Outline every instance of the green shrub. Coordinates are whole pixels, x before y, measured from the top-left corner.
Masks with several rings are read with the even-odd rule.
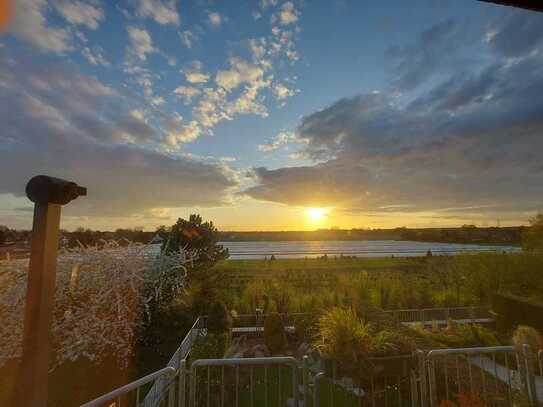
[[[205,336],[199,336],[195,341],[192,347],[190,355],[192,360],[205,359],[210,359],[222,358],[229,344],[229,338],[227,334],[213,334],[209,333]]]
[[[273,353],[280,351],[284,347],[285,343],[285,337],[284,326],[280,315],[274,312],[268,315],[265,320],[264,325],[264,335],[265,343],[269,350]]]
[[[531,348],[532,352],[536,352],[541,349],[543,349],[543,339],[541,335],[537,330],[532,327],[524,325],[519,325],[515,331],[512,339],[514,344],[520,352],[522,349],[522,344],[528,344]]]
[[[229,333],[232,323],[230,315],[224,303],[220,301],[215,301],[211,307],[208,316],[207,326],[210,333]]]
[[[350,308],[344,308],[336,307],[322,315],[318,322],[318,334],[321,339],[316,341],[315,345],[326,355],[338,362],[338,365],[347,373],[356,373],[363,365],[364,360],[370,353],[372,349],[371,332],[371,328],[370,324],[365,323],[359,319],[354,310]]]
[[[298,341],[303,342],[308,342],[312,340],[315,335],[315,322],[316,324],[315,318],[312,313],[307,315],[304,315],[296,318],[294,322],[295,334]]]
[[[378,332],[371,337],[372,346],[371,353],[376,356],[381,356],[404,355],[413,352],[415,346],[413,341],[408,337],[394,330],[386,329]]]

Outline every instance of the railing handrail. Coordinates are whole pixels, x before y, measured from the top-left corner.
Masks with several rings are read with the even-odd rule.
[[[80,406],[83,407],[98,407],[102,406],[106,402],[112,401],[125,394],[162,376],[167,375],[175,376],[176,370],[172,367],[166,367],[164,368],[152,373],[114,390]]]
[[[427,355],[428,358],[436,357],[445,355],[458,354],[482,354],[486,353],[507,352],[515,352],[516,348],[513,346],[494,346],[490,347],[482,347],[460,348],[434,349],[429,351]]]
[[[412,312],[429,311],[452,310],[459,310],[480,309],[484,309],[488,310],[487,306],[482,305],[480,306],[471,306],[449,307],[444,307],[424,308],[420,308],[398,309],[390,309],[382,310],[386,313],[401,312]]]

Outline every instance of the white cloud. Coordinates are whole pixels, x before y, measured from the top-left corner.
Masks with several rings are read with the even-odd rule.
[[[221,25],[221,24],[227,19],[223,17],[217,12],[208,12],[208,20],[211,25],[217,27]]]
[[[140,61],[145,61],[147,54],[152,53],[157,51],[152,44],[152,40],[149,34],[146,30],[131,26],[127,28],[130,44],[128,51],[131,56],[137,57]]]
[[[215,80],[217,84],[228,91],[236,88],[243,83],[250,83],[260,79],[263,75],[263,69],[255,65],[248,63],[240,58],[232,57],[229,61],[231,68],[232,69],[219,71],[216,75]]]
[[[14,14],[10,24],[7,30],[18,38],[27,42],[35,46],[41,50],[60,53],[69,50],[71,47],[69,39],[69,32],[64,29],[56,28],[49,26],[44,14],[47,8],[47,4],[46,0],[19,0],[15,3]]]
[[[290,89],[283,84],[278,84],[274,87],[273,91],[275,95],[278,100],[283,100],[289,97],[291,97],[296,93],[294,90]]]
[[[299,12],[295,8],[292,2],[288,1],[282,5],[281,9],[278,14],[279,21],[282,25],[286,25],[291,24],[297,22],[299,18],[298,16]]]
[[[95,31],[99,26],[100,22],[104,19],[104,14],[102,9],[95,4],[88,3],[81,1],[59,1],[55,3],[56,10],[70,23],[76,25],[83,25]]]
[[[189,83],[195,84],[200,83],[204,83],[208,82],[209,78],[209,75],[190,69],[188,69],[184,71],[184,72],[186,79]]]
[[[191,49],[192,49],[194,43],[198,38],[195,33],[189,30],[186,30],[179,33],[180,38],[181,42],[186,48]]]
[[[258,145],[257,150],[263,152],[269,152],[274,151],[278,149],[283,146],[285,146],[290,143],[307,143],[307,140],[299,138],[294,132],[279,132],[276,136],[271,142],[263,144]]]
[[[151,99],[151,103],[156,106],[160,106],[164,104],[165,102],[165,101],[164,97],[160,96],[158,96]]]
[[[174,0],[167,1],[155,0],[139,0],[137,12],[139,16],[144,17],[152,18],[158,23],[164,25],[168,24],[179,25],[180,21],[180,18],[176,8],[176,1]]]
[[[201,130],[199,124],[195,121],[191,121],[186,124],[178,113],[166,120],[166,130],[167,134],[166,143],[172,147],[176,147],[180,144],[188,143],[193,141],[201,135]]]
[[[97,48],[93,50],[92,50],[88,47],[84,47],[81,52],[83,56],[90,64],[95,65],[109,66],[110,64],[105,58],[101,49]]]
[[[185,103],[187,104],[191,103],[192,99],[197,96],[202,92],[198,89],[194,87],[180,86],[180,87],[175,88],[174,93],[182,98]]]

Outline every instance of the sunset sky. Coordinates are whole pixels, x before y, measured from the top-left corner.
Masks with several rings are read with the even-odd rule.
[[[336,227],[349,228],[452,226],[470,223],[482,226],[522,224],[543,206],[543,14],[467,0],[291,1],[133,0],[122,2],[99,0],[77,1],[17,0],[0,37],[0,224],[20,228],[31,228],[32,206],[24,196],[25,183],[34,175],[45,174],[73,180],[88,188],[88,196],[69,204],[63,211],[62,228],[82,226],[92,228],[143,227],[150,230],[196,211],[227,230],[297,230]]]

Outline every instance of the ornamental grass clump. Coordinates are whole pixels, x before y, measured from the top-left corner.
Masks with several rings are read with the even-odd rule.
[[[350,373],[355,373],[358,369],[362,367],[364,360],[371,352],[372,348],[371,329],[371,325],[360,320],[353,309],[347,308],[334,307],[323,315],[318,322],[318,336],[321,338],[314,343],[320,351],[337,362],[342,369]]]

